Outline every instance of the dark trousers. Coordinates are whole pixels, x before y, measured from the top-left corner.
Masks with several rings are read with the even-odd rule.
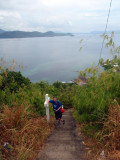
[[[55,112],[55,116],[56,120],[63,118],[62,117],[62,113],[60,112]]]

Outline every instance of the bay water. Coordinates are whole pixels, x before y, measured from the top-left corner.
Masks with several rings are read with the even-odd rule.
[[[55,37],[43,37],[11,39],[0,39],[0,57],[4,57],[7,61],[14,59],[16,64],[24,65],[24,69],[21,71],[23,75],[27,77],[33,82],[39,82],[42,80],[50,82],[48,83],[52,83],[55,81],[65,81],[67,82],[74,79],[75,78],[77,78],[80,70],[84,70],[87,67],[91,67],[93,64],[96,65],[98,64],[100,55],[100,51],[103,39],[102,38],[99,34],[74,34],[73,38],[69,36]],[[103,50],[102,55],[101,57],[105,59],[111,59],[112,57],[109,50],[104,47]]]

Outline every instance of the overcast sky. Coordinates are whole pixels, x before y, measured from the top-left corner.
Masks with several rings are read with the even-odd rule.
[[[94,30],[103,31],[105,27],[108,12],[110,1],[111,0],[0,0],[0,29],[11,30],[17,30],[34,31],[34,30],[43,32],[47,31],[68,32],[89,32]],[[108,30],[120,30],[120,0],[113,0],[110,17],[109,21]]]

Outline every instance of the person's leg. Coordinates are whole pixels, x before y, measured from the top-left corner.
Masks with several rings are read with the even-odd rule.
[[[63,113],[59,112],[59,116],[60,120],[63,124],[65,124],[65,120],[62,119],[62,114]]]
[[[63,124],[65,124],[65,120],[62,120]]]
[[[58,122],[59,125],[61,121],[64,125],[65,124],[65,120],[62,119],[62,113],[60,112],[55,112],[55,117]]]
[[[58,122],[60,125],[61,120],[59,117]]]
[[[61,122],[59,115],[59,113],[57,112],[55,112],[55,117],[58,122],[58,124],[60,124],[60,120]]]

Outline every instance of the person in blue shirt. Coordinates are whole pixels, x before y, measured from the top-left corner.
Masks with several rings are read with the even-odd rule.
[[[64,123],[62,124],[65,124],[65,120],[62,120],[62,112],[61,111],[62,106],[60,102],[60,100],[59,102],[55,96],[52,98],[54,99],[47,102],[52,103],[53,107],[53,112],[54,110],[56,121],[57,119],[59,124],[61,121]]]

